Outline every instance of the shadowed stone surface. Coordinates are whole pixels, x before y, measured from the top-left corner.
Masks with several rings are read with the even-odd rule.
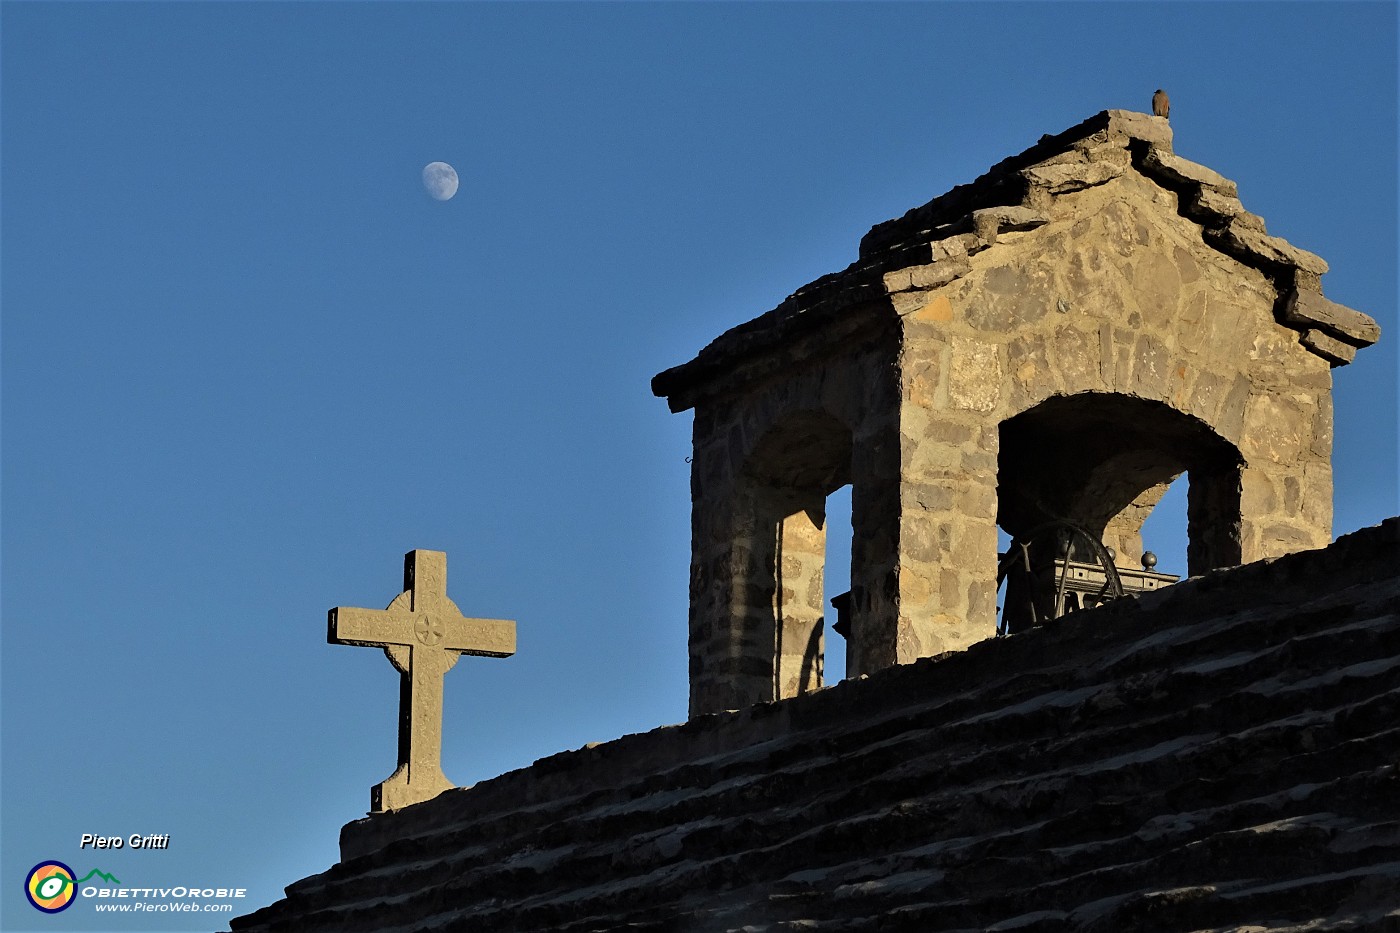
[[[235,931],[798,931],[1395,930],[1400,911],[1400,520],[1391,519],[1328,547],[1215,573],[1017,635],[816,692],[552,756],[522,770],[344,827],[341,863],[289,887],[287,898],[231,924]]]

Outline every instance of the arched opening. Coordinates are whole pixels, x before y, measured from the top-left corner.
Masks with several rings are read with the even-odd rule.
[[[732,600],[741,624],[739,647],[746,659],[742,665],[760,699],[780,699],[819,689],[825,681],[825,622],[827,599],[824,585],[828,543],[827,498],[836,490],[851,483],[852,436],[847,426],[823,411],[805,411],[788,416],[763,435],[746,460],[740,475],[733,555],[734,564]]]
[[[1143,526],[1179,478],[1186,476],[1186,571],[1192,574],[1240,563],[1240,473],[1243,461],[1238,450],[1202,422],[1158,402],[1114,394],[1086,393],[1054,397],[1001,423],[998,469],[998,525],[1009,538],[1030,536],[1048,524],[1063,523],[1078,527],[1110,550],[1116,567],[1141,568],[1144,553]],[[1065,546],[1045,537],[1037,547],[1051,549]],[[1059,555],[1045,551],[1036,560],[1053,560]],[[1172,502],[1179,503],[1179,486],[1173,491]]]

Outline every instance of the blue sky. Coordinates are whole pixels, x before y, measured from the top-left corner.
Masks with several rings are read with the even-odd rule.
[[[417,546],[448,551],[450,593],[466,614],[518,619],[519,655],[508,660],[465,658],[446,678],[444,771],[464,785],[560,751],[685,718],[689,420],[650,395],[649,378],[816,277],[847,265],[864,231],[1106,107],[1145,110],[1156,86],[1170,90],[1177,153],[1225,173],[1272,232],[1329,260],[1326,295],[1381,320],[1382,342],[1336,373],[1336,532],[1350,531],[1397,512],[1396,5],[1388,3],[1104,4],[5,4],[0,9],[0,268],[3,480],[0,926],[6,929],[104,929],[88,909],[42,917],[15,894],[31,865],[52,858],[145,885],[188,883],[248,887],[241,914],[337,859],[336,836],[394,767],[397,677],[380,651],[325,645],[328,606],[383,606],[399,591],[402,553]],[[1181,569],[1181,496],[1166,500],[1147,535],[1167,570]],[[165,852],[82,852],[80,834],[170,833]],[[453,201],[430,200],[418,172],[434,159],[455,165],[462,185]],[[226,920],[158,916],[113,929],[207,929]]]

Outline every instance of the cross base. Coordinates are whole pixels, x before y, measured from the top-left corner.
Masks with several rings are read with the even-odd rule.
[[[411,778],[409,764],[401,764],[389,778],[371,788],[371,812],[375,813],[398,809],[434,798],[446,790],[452,789],[456,786],[447,779],[441,769]]]

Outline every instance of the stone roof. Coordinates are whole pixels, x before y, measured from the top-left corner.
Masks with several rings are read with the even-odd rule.
[[[897,667],[822,691],[554,755],[525,769],[344,827],[339,865],[287,887],[287,898],[232,923],[236,931],[526,931],[669,930],[953,931],[1393,929],[1400,920],[1400,843],[1395,810],[1400,791],[1400,518],[1319,549],[1218,572],[960,652]]]
[[[660,373],[652,380],[653,393],[668,399],[674,412],[694,405],[693,388],[742,361],[766,353],[845,318],[886,315],[907,303],[903,298],[948,284],[971,271],[971,258],[994,243],[1000,231],[1033,229],[1047,223],[1046,209],[1052,198],[1109,182],[1127,172],[1136,172],[1177,195],[1178,212],[1199,225],[1204,243],[1266,274],[1277,288],[1276,320],[1298,332],[1302,345],[1337,366],[1353,360],[1356,350],[1376,342],[1381,331],[1372,317],[1323,298],[1319,277],[1329,269],[1323,258],[1268,234],[1263,219],[1243,209],[1235,183],[1210,169],[1173,154],[1171,129],[1165,118],[1108,109],[997,164],[975,181],[959,186],[896,219],[876,225],[861,241],[858,259],[847,268],[803,286],[768,313],[724,332],[689,362]]]

